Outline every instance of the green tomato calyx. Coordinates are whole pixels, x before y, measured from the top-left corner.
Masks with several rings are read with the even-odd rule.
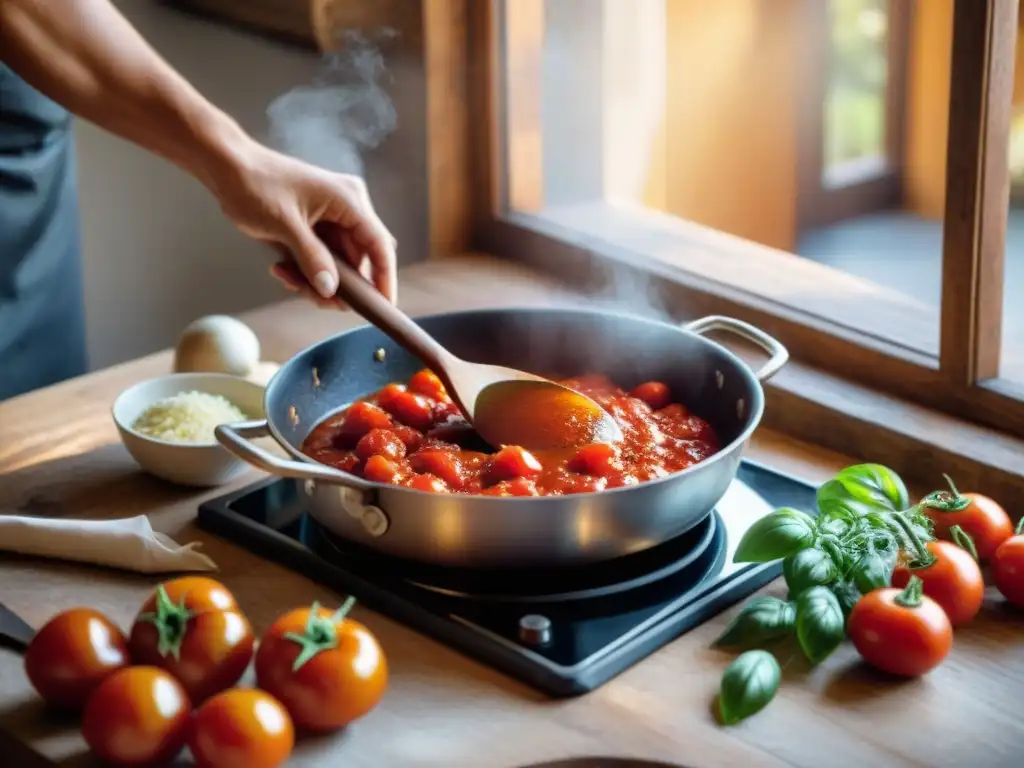
[[[293,663],[291,672],[296,673],[307,663],[323,651],[334,649],[338,643],[337,625],[344,620],[355,604],[355,597],[349,596],[338,610],[330,616],[321,616],[319,603],[314,600],[303,633],[286,633],[284,637],[300,645],[300,652]]]
[[[949,486],[949,490],[935,491],[925,496],[922,500],[920,506],[942,512],[950,513],[963,511],[971,505],[971,500],[960,493],[949,475],[943,474]]]
[[[893,600],[899,605],[908,608],[916,608],[920,606],[923,596],[923,581],[915,575],[911,575],[908,583],[901,593],[896,596]]]
[[[180,661],[181,646],[187,631],[188,622],[195,614],[185,606],[186,596],[183,595],[179,603],[173,603],[169,597],[163,584],[157,587],[155,594],[155,611],[140,614],[136,620],[153,624],[158,632],[158,653],[164,657],[171,655],[175,661]]]

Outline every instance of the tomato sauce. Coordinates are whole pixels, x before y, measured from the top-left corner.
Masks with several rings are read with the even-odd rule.
[[[593,399],[606,410],[622,430],[622,439],[614,444],[602,443],[533,452],[509,445],[493,453],[472,430],[435,375],[424,369],[413,376],[407,384],[392,384],[328,417],[313,429],[300,448],[314,460],[373,481],[434,492],[510,496],[547,496],[589,492],[634,485],[678,472],[715,454],[721,446],[711,425],[674,400],[666,384],[648,381],[627,393],[601,374],[587,374],[558,382]]]

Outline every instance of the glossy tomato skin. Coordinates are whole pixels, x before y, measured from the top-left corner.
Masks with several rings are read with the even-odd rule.
[[[155,593],[144,603],[132,627],[129,644],[133,661],[138,664],[157,666],[166,669],[181,682],[193,703],[198,704],[218,692],[229,688],[239,680],[251,661],[254,647],[254,635],[248,620],[241,611],[233,595],[221,583],[206,577],[188,576],[164,582],[163,586],[171,603],[184,605],[192,614],[185,626],[178,656],[160,653],[158,628],[143,616],[156,612],[157,602]]]
[[[285,705],[298,728],[311,731],[327,731],[343,727],[367,714],[379,703],[387,687],[388,673],[386,658],[376,639],[364,625],[349,618],[334,623],[338,646],[320,652],[293,673],[292,668],[301,651],[300,645],[285,636],[289,633],[303,634],[312,609],[300,608],[281,616],[262,637],[255,659],[255,670],[259,687],[271,693]],[[333,612],[320,607],[317,614],[328,620]]]
[[[979,560],[988,561],[1002,542],[1012,536],[1014,532],[1011,519],[1002,507],[989,497],[976,493],[965,493],[959,495],[969,501],[969,505],[960,511],[945,511],[924,506],[923,510],[933,522],[935,538],[943,540],[952,540],[950,529],[954,526],[958,526],[973,539]]]
[[[984,582],[980,567],[968,552],[957,545],[944,541],[927,542],[927,548],[936,558],[935,563],[927,568],[911,570],[901,564],[894,570],[891,582],[893,587],[902,588],[906,586],[912,573],[922,580],[925,594],[939,604],[948,616],[953,626],[959,626],[970,622],[980,611],[984,595]]]
[[[83,737],[93,753],[103,761],[119,768],[159,765],[169,762],[179,753],[186,741],[190,720],[191,705],[182,686],[166,671],[155,667],[137,666],[119,670],[103,681],[90,698],[83,713],[82,726]]]
[[[49,705],[62,709],[77,710],[82,708],[92,693],[104,679],[130,663],[129,650],[123,633],[111,620],[99,612],[88,608],[75,608],[55,615],[34,635],[25,654],[24,661],[27,677],[34,688]]]
[[[1003,542],[996,551],[991,560],[990,565],[994,583],[1007,601],[1016,606],[1024,608],[1024,535],[1015,535]]]
[[[264,691],[254,689],[236,688],[219,693],[197,709],[188,739],[189,747],[198,768],[275,768],[285,763],[294,748],[294,726],[285,708],[272,696]]]
[[[944,660],[952,647],[952,626],[946,612],[935,602],[925,595],[916,607],[901,606],[896,599],[903,590],[895,588],[882,588],[870,592],[857,601],[850,614],[847,624],[847,633],[858,652],[868,664],[893,675],[912,677],[924,675]]]

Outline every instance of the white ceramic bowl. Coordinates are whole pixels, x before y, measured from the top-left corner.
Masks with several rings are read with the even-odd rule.
[[[264,418],[263,398],[264,387],[240,377],[211,373],[180,373],[163,376],[136,384],[120,394],[112,407],[112,415],[126,449],[144,470],[169,482],[198,487],[211,487],[230,482],[251,466],[232,455],[217,442],[203,443],[175,443],[147,436],[132,429],[132,425],[147,408],[159,400],[187,391],[197,391],[222,396],[238,407],[250,419]]]

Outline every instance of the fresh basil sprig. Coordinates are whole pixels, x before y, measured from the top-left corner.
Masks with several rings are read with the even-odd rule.
[[[751,563],[770,562],[793,554],[811,545],[815,539],[816,529],[814,518],[804,512],[791,508],[781,508],[761,518],[748,529],[741,540],[734,556],[734,561]]]
[[[769,644],[792,635],[795,626],[796,609],[793,603],[770,596],[761,596],[751,600],[732,621],[715,643],[720,646],[743,646],[748,647],[758,644]]]
[[[796,633],[800,646],[808,660],[813,664],[818,664],[826,658],[841,644],[845,637],[845,617],[835,594],[828,588],[821,586],[815,586],[802,593],[796,600]]]

